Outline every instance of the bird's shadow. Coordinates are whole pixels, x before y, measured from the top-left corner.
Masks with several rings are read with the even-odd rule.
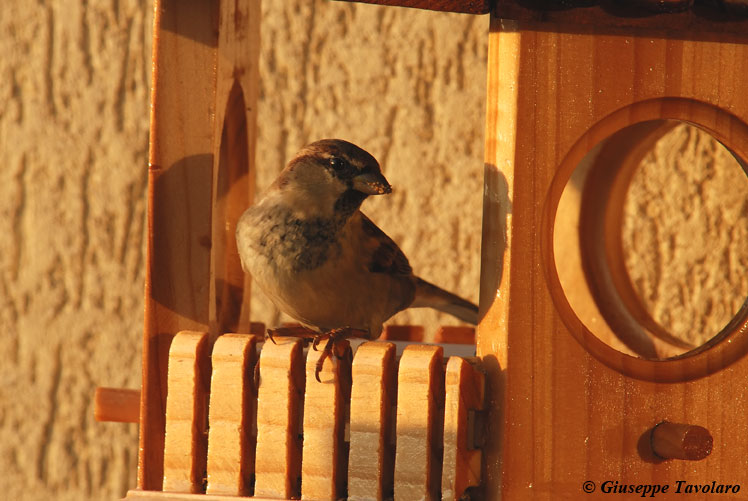
[[[505,175],[495,164],[485,163],[484,168],[484,197],[482,235],[481,263],[480,298],[480,316],[481,320],[490,309],[497,296],[503,273],[504,256],[507,249],[508,217],[512,212],[512,202],[509,196],[509,185]]]

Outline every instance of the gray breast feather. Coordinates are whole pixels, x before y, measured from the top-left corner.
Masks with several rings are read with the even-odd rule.
[[[254,252],[272,262],[281,261],[287,264],[293,272],[297,272],[313,270],[321,266],[330,258],[340,254],[340,246],[336,238],[342,222],[332,218],[322,218],[300,219],[294,216],[291,211],[278,208],[271,211],[266,210],[249,213],[249,224],[251,228],[247,243]]]

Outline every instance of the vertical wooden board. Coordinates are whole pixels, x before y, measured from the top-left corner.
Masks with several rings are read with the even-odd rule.
[[[257,414],[257,443],[255,465],[255,496],[284,499],[300,496],[300,486],[302,443],[300,425],[304,379],[302,344],[299,339],[278,337],[275,343],[266,340],[260,355],[260,379],[258,391]]]
[[[212,229],[211,294],[211,332],[248,332],[250,305],[250,277],[243,272],[236,247],[235,236],[236,223],[243,211],[252,204],[255,190],[255,157],[257,99],[259,86],[260,0],[220,0],[218,27],[218,43],[216,71],[216,114],[214,126]]]
[[[442,500],[459,500],[467,487],[480,485],[481,473],[482,450],[475,448],[475,412],[484,408],[485,386],[485,377],[477,365],[477,359],[469,360],[458,357],[450,357],[447,364],[445,380],[445,409],[443,442],[444,450],[442,478]]]
[[[349,409],[351,386],[351,362],[349,356],[350,344],[344,340],[336,343],[335,351],[343,357],[337,360],[334,355],[325,358],[319,375],[320,381],[315,378],[317,363],[323,353],[321,349],[308,351],[306,363],[306,385],[304,401],[303,433],[302,492],[302,499],[317,500],[335,500],[346,497],[346,489],[348,458],[348,445],[345,441],[345,426]]]
[[[708,40],[670,39],[650,33],[607,34],[591,28],[575,34],[547,23],[542,31],[494,17],[489,45],[489,74],[486,151],[486,180],[480,309],[486,312],[478,331],[478,351],[489,374],[491,423],[501,423],[502,432],[494,428],[487,448],[486,499],[557,499],[577,496],[585,479],[600,482],[612,478],[622,483],[672,483],[681,478],[697,484],[707,478],[725,483],[740,483],[745,477],[745,442],[724,439],[731,433],[748,427],[745,412],[745,321],[725,339],[699,354],[668,361],[643,360],[612,351],[571,313],[554,271],[553,227],[555,204],[571,172],[593,146],[624,127],[647,120],[674,119],[697,123],[742,157],[748,157],[748,93],[734,91],[743,87],[736,70],[746,66],[748,47],[716,35]],[[687,464],[677,461],[654,462],[647,455],[646,431],[663,419],[705,426],[714,437],[715,449],[707,459]]]
[[[168,391],[166,407],[166,426],[164,452],[163,479],[162,487],[164,491],[195,493],[203,492],[203,486],[206,464],[207,434],[207,401],[209,374],[210,368],[208,334],[203,332],[182,331],[174,337],[169,353],[168,374]]]
[[[353,363],[352,372],[353,385],[351,393],[350,412],[350,448],[348,470],[348,499],[352,501],[377,500],[390,499],[393,495],[394,457],[394,417],[397,380],[396,376],[395,345],[391,343],[377,342],[367,342],[358,347]]]
[[[142,389],[138,471],[138,488],[158,490],[163,482],[166,383],[169,346],[175,333],[184,330],[208,331],[210,260],[212,134],[215,106],[216,25],[218,6],[216,2],[186,2],[171,0],[156,0],[154,4],[154,31],[148,178],[148,231],[145,288]]]
[[[443,350],[440,346],[420,345],[410,345],[404,350],[399,364],[396,436],[396,451],[394,485],[394,498],[398,501],[419,499],[438,500],[441,481],[442,448],[441,444],[444,412],[444,389]]]
[[[522,35],[516,22],[498,19],[492,15],[487,66],[486,123],[484,158],[484,195],[481,256],[480,303],[481,320],[476,333],[476,354],[482,358],[488,382],[488,420],[492,423],[504,423],[510,418],[505,403],[507,371],[509,324],[509,293],[512,285],[511,266],[514,261],[513,249],[514,245],[513,201],[515,189],[516,153],[519,132],[517,126],[520,112],[518,102]],[[491,434],[487,437],[485,446],[486,476],[483,483],[486,499],[498,499],[502,488],[502,464],[507,426],[494,426]],[[518,254],[517,261],[523,257]]]
[[[470,345],[475,344],[475,327],[471,326],[440,326],[434,337],[433,343],[460,344],[466,344]]]
[[[253,382],[257,340],[256,336],[237,334],[225,334],[216,340],[211,357],[212,369],[207,466],[207,494],[246,495],[251,494],[256,440],[255,426],[256,406],[256,390]]]

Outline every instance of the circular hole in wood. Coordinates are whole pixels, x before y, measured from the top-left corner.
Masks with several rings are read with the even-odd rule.
[[[745,164],[706,130],[681,120],[647,120],[621,129],[585,153],[564,183],[555,212],[552,237],[554,267],[564,298],[553,297],[571,329],[584,345],[608,364],[643,378],[662,376],[657,367],[639,365],[635,360],[675,361],[695,355],[748,327],[748,171]],[[665,374],[664,379],[692,378],[709,364],[702,360],[701,367]],[[588,340],[590,334],[619,353],[614,356]]]
[[[621,286],[630,288],[629,292],[633,297],[629,307],[650,331],[668,333],[691,348],[701,346],[726,327],[739,312],[748,294],[748,176],[735,156],[709,133],[688,123],[673,123],[672,128],[659,138],[633,171],[622,208],[621,229],[621,256],[628,278]]]

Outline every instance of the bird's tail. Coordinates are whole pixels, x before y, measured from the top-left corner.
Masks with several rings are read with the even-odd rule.
[[[478,324],[478,307],[474,304],[462,298],[424,280],[416,276],[416,287],[415,298],[410,307],[429,307],[452,315],[461,320],[474,325]]]

